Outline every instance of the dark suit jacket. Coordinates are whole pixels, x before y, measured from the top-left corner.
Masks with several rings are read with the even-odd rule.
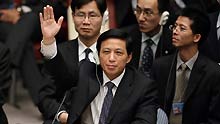
[[[220,124],[220,105],[219,107],[220,101],[220,68],[217,64],[210,60],[206,57],[200,54],[194,64],[185,93],[184,99],[183,118],[182,124],[203,124],[207,123],[212,124]],[[156,60],[153,67],[153,77],[159,85],[159,102],[161,106],[169,116],[170,115],[171,107],[175,89],[176,69],[176,55],[170,55],[172,56],[167,56]]]
[[[213,60],[219,63],[220,63],[220,41],[218,39],[217,34],[217,30],[216,28],[218,16],[220,11],[217,12],[209,14],[210,19],[211,23],[210,25],[211,25],[209,36],[208,35],[207,41],[205,41],[202,45],[200,49],[201,52],[208,57],[209,57]]]
[[[138,25],[135,25],[121,29],[127,31],[132,37],[133,42],[134,42],[133,44],[134,48],[133,46],[132,61],[129,63],[137,68],[138,68],[139,64],[141,50],[141,46],[142,42],[141,43],[142,38],[141,31],[140,33]],[[175,49],[172,44],[171,40],[172,36],[171,32],[166,25],[163,29],[164,29],[161,37],[159,41],[158,46],[156,52],[155,58],[159,58],[159,57],[171,54],[175,52]]]
[[[11,76],[10,64],[10,60],[9,49],[1,43],[0,44],[0,123],[2,124],[6,124],[8,123],[7,120],[6,116],[2,108],[2,107],[5,102],[5,89],[7,92],[7,88],[8,89],[10,85],[9,80]]]
[[[125,75],[123,77],[118,87],[115,95],[109,112],[109,116],[107,119],[107,124],[129,124],[133,123],[137,124],[141,123],[152,124],[156,124],[156,109],[157,111],[156,102],[156,96],[157,92],[155,83],[144,76],[131,67],[126,67]],[[102,76],[102,69],[98,66],[97,73],[94,73],[96,69],[94,63],[91,68],[91,66],[87,64],[87,65],[80,66],[79,75],[79,79],[78,88],[72,92],[71,107],[70,112],[69,110],[68,124],[74,124],[80,122],[80,117],[84,111],[93,100],[96,96],[99,91],[100,85],[103,79]]]
[[[52,119],[55,115],[62,100],[64,96],[66,91],[75,86],[78,79],[78,62],[79,64],[78,55],[78,44],[77,39],[74,39],[74,40],[61,43],[58,46],[58,50],[57,55],[53,59],[46,61],[44,66],[43,71],[44,76],[48,78],[48,79],[47,83],[42,85],[39,95],[40,95],[40,101],[39,108],[43,115],[46,119]]]

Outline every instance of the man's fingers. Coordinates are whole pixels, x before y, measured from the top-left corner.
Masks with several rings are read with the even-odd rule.
[[[58,20],[58,25],[61,26],[64,18],[62,15]]]
[[[43,15],[43,19],[45,20],[54,19],[54,16],[53,7],[49,5],[48,4],[45,8],[44,6]]]
[[[49,11],[50,19],[54,19],[54,16],[53,7],[49,6]]]
[[[42,25],[43,21],[43,17],[42,13],[39,13],[40,22]]]

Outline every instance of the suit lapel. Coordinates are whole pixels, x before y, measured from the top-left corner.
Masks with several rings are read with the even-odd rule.
[[[133,53],[131,54],[133,54],[132,61],[131,60],[132,65],[136,67],[137,69],[139,66],[140,57],[141,51],[141,47],[142,43],[141,38],[142,40],[141,32],[140,31],[136,31],[136,33],[135,31],[136,37],[135,35],[133,36],[132,36],[134,44],[135,48],[134,46],[135,49],[133,49]],[[131,34],[134,34],[134,32],[131,32]]]
[[[129,97],[131,93],[133,88],[131,82],[133,82],[133,76],[132,72],[128,69],[126,69],[125,76],[124,74],[123,78],[118,87],[115,95],[110,109],[109,116],[107,122],[108,124],[110,121],[114,116],[118,110],[119,110]]]
[[[72,124],[73,123],[78,119],[80,115],[82,115],[83,112],[89,105],[95,97],[97,94],[99,90],[99,84],[97,80],[96,75],[97,74],[93,73],[95,69],[95,64],[87,61],[83,61],[80,66],[79,73],[79,77],[78,84],[77,88],[74,93],[72,93],[73,95],[71,99],[71,106],[70,110],[71,114],[69,115],[68,122]]]
[[[157,49],[155,54],[155,58],[156,58],[166,55],[170,54],[175,52],[175,50],[174,46],[173,46],[171,41],[172,35],[171,31],[169,30],[167,26],[166,25],[163,29],[163,32],[161,36],[160,35],[160,39],[158,43]]]
[[[172,63],[170,69],[171,67],[171,72],[167,72],[171,74],[168,75],[167,86],[165,92],[165,101],[166,105],[165,103],[164,106],[165,110],[170,110],[169,108],[173,100],[175,88],[176,71],[176,56],[172,57],[170,62]],[[174,61],[175,59],[174,63],[172,62],[174,58]]]
[[[100,85],[103,83],[103,79],[101,67],[99,66],[94,68],[99,70],[95,73],[93,71],[90,75],[91,78],[89,80],[89,85],[88,83],[89,87],[89,92],[88,96],[89,100],[90,100],[92,101],[98,93],[100,89]],[[96,64],[95,66],[97,66]]]
[[[184,95],[184,103],[185,101],[186,103],[189,98],[197,88],[197,87],[200,82],[200,81],[205,73],[204,68],[206,64],[204,63],[206,63],[205,60],[203,60],[202,56],[199,55],[198,58],[194,64],[193,68],[191,72],[187,88]]]

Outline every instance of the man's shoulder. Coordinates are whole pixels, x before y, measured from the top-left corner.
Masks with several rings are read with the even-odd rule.
[[[75,48],[78,48],[78,40],[76,39],[72,39],[74,40],[63,41],[65,42],[59,43],[57,44],[58,50],[59,51],[66,51],[71,49],[72,50],[79,50]]]
[[[216,62],[205,56],[200,54],[199,57],[198,61],[197,59],[198,63],[203,63],[204,64],[206,68],[204,68],[208,71],[213,72],[215,72],[213,73],[218,72],[220,76],[220,65]]]
[[[169,54],[171,55],[162,56],[155,59],[154,64],[158,64],[167,63],[171,61],[176,58],[175,54]]]
[[[60,47],[63,47],[71,45],[71,44],[76,45],[78,44],[78,40],[76,39],[72,39],[74,40],[70,40],[62,42],[57,44],[59,48]]]

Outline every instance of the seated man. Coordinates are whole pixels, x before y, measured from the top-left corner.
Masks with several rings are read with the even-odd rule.
[[[118,29],[112,29],[108,31],[101,34],[97,41],[97,49],[99,56],[100,65],[96,65],[88,61],[82,61],[79,71],[79,79],[77,88],[72,91],[71,105],[70,110],[59,115],[59,119],[63,120],[62,118],[64,114],[69,114],[67,123],[70,124],[80,123],[93,124],[129,124],[133,123],[152,124],[156,123],[157,104],[156,103],[157,97],[156,99],[157,92],[156,87],[156,83],[151,80],[135,69],[127,65],[130,61],[132,57],[132,41],[128,34],[123,32]],[[65,123],[65,120],[60,122]]]
[[[45,61],[44,66],[42,70],[43,74],[48,80],[45,84],[42,83],[42,87],[40,88],[39,95],[40,102],[38,106],[43,115],[45,124],[51,124],[51,122],[54,118],[60,106],[63,110],[63,106],[61,104],[62,100],[66,95],[66,91],[75,86],[78,79],[78,66],[81,61],[88,58],[91,62],[95,62],[94,58],[97,58],[96,41],[99,36],[104,12],[106,9],[106,0],[72,0],[71,5],[72,11],[73,11],[72,15],[76,30],[78,34],[78,38],[58,44],[57,43],[58,39],[55,38],[56,35],[60,28],[63,18],[61,16],[57,23],[54,18],[54,14],[53,10],[54,8],[50,6],[46,6],[44,9],[44,14],[40,13],[40,18],[43,36],[41,51],[44,56],[50,60]]]
[[[193,7],[187,7],[182,10],[182,12],[171,29],[172,29],[173,33],[172,40],[172,44],[178,49],[177,53],[169,56],[160,58],[156,60],[153,66],[153,77],[159,85],[159,102],[161,106],[169,116],[169,123],[172,124],[220,124],[220,105],[220,68],[218,64],[212,61],[203,55],[198,49],[201,43],[205,41],[209,32],[210,26],[210,22],[208,16],[204,12]]]

